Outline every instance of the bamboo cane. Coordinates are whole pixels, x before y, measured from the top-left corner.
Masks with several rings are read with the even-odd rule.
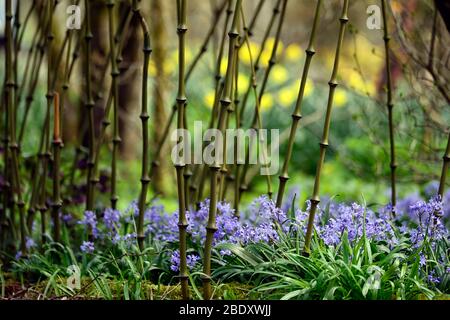
[[[391,73],[390,50],[390,39],[387,16],[386,7],[386,0],[381,0],[382,7],[382,11],[384,26],[384,34],[383,38],[385,46],[385,51],[386,71],[387,81],[386,85],[387,89],[387,106],[388,112],[389,130],[390,152],[391,186],[391,196],[392,214],[395,218],[396,196],[396,171],[397,167],[395,149],[395,137],[393,115],[393,110],[394,106],[393,101],[393,97],[392,78]]]
[[[210,188],[210,200],[209,215],[206,230],[206,237],[204,253],[203,274],[203,295],[205,300],[209,300],[212,298],[211,281],[211,254],[214,235],[217,229],[216,222],[217,200],[218,200],[217,179],[221,167],[216,153],[216,158],[210,167],[211,175]],[[223,134],[225,131],[226,119],[232,100],[231,102],[232,85],[234,77],[234,62],[236,45],[239,35],[238,24],[240,20],[240,16],[242,0],[237,0],[234,12],[233,20],[231,26],[230,32],[228,33],[229,39],[228,62],[227,70],[225,78],[224,89],[220,101],[220,111],[218,123],[218,130]],[[225,160],[224,155],[222,155],[222,161]]]
[[[342,14],[340,18],[340,26],[334,64],[331,78],[329,82],[329,94],[326,112],[325,122],[323,132],[323,136],[320,145],[320,152],[315,179],[314,188],[310,206],[307,230],[306,232],[303,252],[306,256],[310,254],[310,246],[314,223],[315,214],[320,201],[319,193],[320,191],[320,179],[323,166],[325,159],[326,151],[329,145],[329,133],[331,122],[331,117],[334,99],[334,94],[338,84],[337,80],[339,68],[340,56],[344,38],[346,26],[348,22],[348,8],[349,2],[348,0],[344,0]]]
[[[315,53],[315,43],[316,33],[320,15],[320,11],[322,3],[322,0],[318,0],[317,2],[315,14],[312,29],[310,35],[309,44],[306,50],[306,58],[301,79],[301,83],[295,108],[292,117],[292,121],[290,135],[288,143],[288,147],[281,173],[279,177],[280,182],[278,192],[276,204],[279,209],[282,205],[286,184],[289,179],[288,171],[296,135],[299,123],[302,118],[302,107],[305,89],[312,59]]]

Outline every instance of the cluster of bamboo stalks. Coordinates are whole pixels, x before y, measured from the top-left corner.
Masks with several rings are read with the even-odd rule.
[[[122,53],[132,19],[138,19],[143,38],[142,47],[144,54],[142,65],[141,119],[142,129],[141,191],[138,200],[137,241],[141,250],[145,249],[144,217],[151,179],[161,160],[163,147],[175,118],[177,129],[188,129],[189,121],[186,114],[188,103],[186,85],[199,62],[208,50],[211,40],[221,27],[218,49],[215,53],[215,68],[213,78],[215,97],[208,128],[214,128],[222,132],[231,127],[240,128],[247,126],[257,131],[263,128],[260,105],[268,86],[271,73],[278,60],[279,48],[289,0],[277,0],[265,28],[260,49],[256,56],[252,56],[249,42],[262,11],[269,1],[259,0],[247,25],[241,0],[224,0],[214,9],[214,19],[198,52],[188,67],[186,60],[186,43],[188,35],[187,13],[189,1],[177,0],[178,72],[178,92],[163,134],[150,159],[148,92],[148,69],[152,52],[149,28],[139,6],[139,0],[126,1],[127,9],[120,14],[120,22],[116,24],[117,0],[107,0],[109,33],[109,54],[103,68],[103,75],[110,71],[111,80],[102,118],[100,132],[96,135],[94,109],[100,98],[97,88],[102,88],[107,76],[102,76],[99,83],[93,83],[91,59],[93,34],[90,0],[84,0],[85,16],[82,31],[67,30],[62,46],[55,51],[53,28],[54,14],[59,1],[33,1],[22,25],[20,0],[13,15],[12,0],[5,0],[6,23],[5,32],[5,80],[2,91],[3,173],[4,180],[0,221],[1,250],[12,244],[7,241],[16,238],[16,225],[18,220],[20,251],[26,256],[26,240],[37,212],[40,214],[42,242],[46,242],[46,224],[49,206],[53,223],[53,241],[61,242],[61,229],[60,214],[71,201],[68,191],[72,187],[79,153],[79,146],[72,166],[68,187],[61,184],[61,152],[64,147],[63,126],[63,114],[70,86],[70,81],[78,58],[83,52],[84,98],[87,141],[86,211],[94,211],[97,206],[95,191],[98,183],[101,147],[107,143],[108,130],[112,123],[111,179],[110,206],[115,210],[119,201],[117,190],[119,146],[121,142],[119,122],[119,82]],[[181,293],[184,299],[189,299],[189,277],[186,258],[188,239],[188,212],[195,209],[207,195],[210,200],[203,259],[203,291],[205,299],[212,299],[211,272],[211,258],[216,222],[218,201],[231,200],[238,218],[240,201],[250,184],[249,169],[250,146],[246,145],[245,160],[236,158],[233,165],[215,162],[210,165],[189,165],[187,159],[175,163],[178,198]],[[320,182],[329,140],[335,90],[338,85],[339,65],[348,19],[349,0],[343,0],[334,64],[329,84],[329,94],[313,192],[303,253],[309,254],[314,224],[314,218],[320,202]],[[21,148],[44,57],[47,59],[47,103],[38,152],[33,159],[33,172],[29,188],[25,188],[21,171],[22,161]],[[277,207],[281,207],[284,198],[295,139],[301,122],[305,89],[314,54],[323,1],[317,0],[297,100],[292,115],[284,161],[280,174],[276,200]],[[391,80],[389,34],[386,1],[382,0],[387,77],[387,104],[390,134],[392,203],[394,209],[396,202],[396,169],[393,108],[393,90]],[[34,11],[40,21],[26,56],[24,74],[20,78],[18,70],[23,36]],[[243,95],[239,96],[238,79],[241,50],[249,50],[251,63],[250,82]],[[446,175],[450,159],[450,135],[444,159],[439,194],[443,197]],[[272,33],[274,41],[268,66],[263,71],[260,65],[264,50]],[[273,193],[271,177],[267,175],[267,194],[271,198]],[[226,74],[221,75],[220,66],[224,56],[227,60]],[[47,188],[49,172],[52,178],[51,202]],[[17,110],[23,105],[23,117],[17,122]],[[221,158],[226,160],[227,144],[225,140]],[[249,117],[247,110],[250,101],[255,101]],[[53,140],[49,137],[53,123]],[[92,229],[88,236],[92,238]]]

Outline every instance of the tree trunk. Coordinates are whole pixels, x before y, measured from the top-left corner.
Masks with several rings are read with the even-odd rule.
[[[153,59],[156,71],[154,82],[153,94],[154,98],[153,115],[154,119],[150,122],[156,124],[153,128],[153,139],[155,147],[163,138],[162,127],[167,121],[166,107],[172,107],[167,100],[166,90],[167,80],[164,71],[164,67],[167,53],[166,42],[167,37],[165,25],[165,7],[166,1],[162,0],[153,0],[151,11],[151,20],[153,32],[156,35],[153,40],[153,44],[154,50]],[[166,161],[161,161],[161,159],[167,159],[169,150],[167,142],[161,152],[159,159],[153,159],[159,161],[159,166],[154,168],[154,171],[152,184],[155,192],[161,194],[165,194],[168,189],[168,184],[171,171],[170,163]]]

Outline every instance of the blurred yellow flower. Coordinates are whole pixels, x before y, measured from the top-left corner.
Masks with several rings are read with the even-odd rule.
[[[239,72],[238,79],[238,90],[239,94],[241,94],[245,93],[248,88],[249,84],[249,79],[247,75],[240,73]]]
[[[271,52],[264,50],[261,54],[260,62],[260,66],[266,68],[268,67],[271,56]]]
[[[193,57],[192,51],[188,48],[186,48],[185,53],[185,59],[187,64],[188,64],[192,61]],[[170,55],[170,60],[175,63],[178,64],[179,57],[178,56],[178,50],[173,50]]]
[[[289,86],[291,87],[286,87],[280,90],[278,94],[278,100],[281,106],[287,108],[291,106],[296,100],[298,94],[298,90],[293,86]]]
[[[280,65],[275,65],[272,70],[272,74],[271,77],[272,81],[276,84],[281,84],[287,81],[289,77],[289,75],[288,70],[284,67]]]
[[[247,65],[250,65],[252,61],[251,61],[252,59],[254,64],[259,53],[260,49],[260,45],[254,42],[249,42],[249,47],[245,42],[244,44],[240,50],[239,53],[240,60]],[[250,46],[250,50],[249,52],[249,48]],[[251,52],[251,57],[250,55]]]
[[[306,80],[306,81],[304,93],[304,98],[307,98],[312,95],[312,94],[314,90],[314,86],[313,82],[309,79]],[[301,90],[300,89],[301,80],[299,79],[292,85],[293,89],[294,89],[297,91]]]
[[[164,74],[167,75],[172,75],[177,69],[177,63],[172,62],[174,61],[165,60],[163,66]]]
[[[265,93],[267,94],[263,95],[262,100],[261,98],[260,110],[263,112],[270,110],[273,107],[274,103],[273,95]]]
[[[267,39],[265,47],[264,46],[264,51],[269,51],[267,52],[272,53],[275,43],[275,38],[271,37]],[[277,56],[281,55],[284,47],[282,41],[279,41],[278,43],[277,52]]]
[[[212,109],[214,104],[215,98],[215,92],[214,90],[210,90],[204,97],[204,102],[207,107],[211,109]]]
[[[157,71],[154,61],[152,61],[154,60],[150,61],[148,69],[148,73],[150,77],[155,77],[157,73]]]
[[[263,50],[261,54],[260,64],[265,68],[269,65],[269,61],[272,55],[272,53],[275,43],[275,39],[272,37],[267,39],[266,43]],[[277,49],[277,57],[278,57],[282,54],[283,50],[283,42],[279,41]]]
[[[347,104],[348,100],[347,92],[343,89],[339,88],[337,88],[334,95],[334,106],[338,108],[343,107]]]
[[[301,47],[297,44],[292,44],[288,46],[285,51],[285,55],[287,60],[293,62],[299,61],[303,56],[303,52]]]
[[[304,96],[304,98],[311,96],[314,90],[314,86],[313,82],[309,79],[307,79],[305,87]]]
[[[376,92],[376,87],[374,82],[363,78],[360,73],[354,70],[353,71],[348,73],[347,76],[347,81],[348,86],[360,94],[369,95],[374,95]]]
[[[225,75],[227,71],[228,65],[228,59],[226,58],[222,58],[220,65],[220,73],[222,76],[226,76]]]

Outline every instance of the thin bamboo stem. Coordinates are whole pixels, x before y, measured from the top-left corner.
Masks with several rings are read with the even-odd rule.
[[[185,77],[186,84],[192,76],[193,72],[203,56],[207,52],[209,44],[217,28],[218,24],[217,22],[220,18],[229,0],[224,0],[223,4],[215,11],[214,18],[209,30],[197,54],[193,60],[189,67]],[[177,113],[177,103],[175,102],[172,108],[171,112],[163,130],[162,139],[158,143],[156,150],[153,156],[154,158],[151,165],[150,174],[150,178],[152,178],[155,170],[159,167],[160,161],[161,153],[169,135],[170,128],[174,120]],[[197,189],[193,178],[190,184],[190,190],[194,200]],[[227,15],[228,18],[228,12]]]
[[[19,210],[20,232],[20,247],[22,254],[26,255],[26,235],[25,212],[25,204],[22,198],[22,188],[20,179],[19,168],[18,146],[16,138],[16,128],[14,119],[15,99],[14,100],[15,87],[13,71],[13,44],[12,21],[13,17],[11,0],[5,0],[5,12],[6,20],[5,35],[6,39],[5,52],[5,76],[6,82],[5,93],[6,105],[8,110],[9,126],[9,135],[10,141],[9,146],[11,154],[12,170],[13,181],[12,185],[17,196],[17,205]],[[12,208],[11,217],[14,217],[14,208]]]
[[[182,299],[185,300],[189,299],[188,276],[186,250],[187,252],[187,245],[186,241],[188,222],[186,216],[185,187],[184,177],[185,161],[184,159],[180,159],[175,165],[177,177],[177,185],[179,204],[179,219],[178,223],[179,231],[180,270],[179,276],[181,284],[181,289]],[[184,115],[186,103],[187,102],[185,88],[185,67],[186,63],[185,59],[186,49],[187,15],[186,9],[187,3],[186,0],[177,0],[178,21],[177,32],[179,44],[179,49],[178,62],[179,66],[178,85],[177,103],[178,117],[177,126],[178,130],[184,129]]]
[[[53,192],[52,215],[54,231],[53,240],[56,242],[60,242],[60,237],[61,229],[60,224],[59,211],[62,206],[62,202],[60,194],[60,157],[62,142],[60,132],[60,103],[59,94],[55,92],[54,99],[54,123],[53,146],[53,157],[54,161],[53,176]]]
[[[87,113],[88,127],[88,135],[89,139],[88,146],[88,159],[87,178],[86,183],[87,185],[86,210],[92,211],[94,207],[94,187],[96,183],[96,178],[94,174],[95,145],[94,108],[94,102],[92,94],[91,64],[90,54],[91,56],[91,43],[93,36],[91,30],[91,12],[89,0],[85,0],[85,32],[84,36],[85,44],[85,71],[84,69],[86,85],[85,89],[86,93],[85,100],[85,108]],[[89,237],[92,238],[92,229],[89,232]]]
[[[257,74],[260,69],[259,65],[263,54],[265,47],[277,18],[280,13],[281,4],[281,0],[277,0],[276,4],[272,10],[272,14],[264,34],[260,49],[257,57],[254,63],[254,69]],[[242,124],[249,96],[252,90],[252,84],[253,78],[252,80],[253,75],[250,75],[249,85],[245,93],[241,103],[240,112],[240,120],[239,127],[242,127]],[[252,30],[249,28],[250,32]]]
[[[203,296],[206,301],[212,299],[211,276],[211,254],[214,235],[217,230],[216,219],[218,192],[217,180],[221,166],[220,161],[226,160],[222,153],[222,159],[217,159],[217,153],[214,161],[210,167],[210,174],[211,178],[210,185],[210,203],[208,221],[206,228],[206,237],[204,253],[203,274]],[[218,123],[218,130],[223,134],[226,128],[226,118],[229,112],[230,105],[232,104],[232,87],[234,76],[234,65],[236,46],[239,35],[239,31],[238,27],[240,19],[242,0],[237,0],[232,21],[231,28],[228,34],[229,38],[228,63],[227,70],[225,78],[224,87],[220,101],[220,111]]]
[[[287,7],[288,0],[283,0],[281,5],[281,9],[278,23],[275,38],[274,43],[268,65],[266,69],[259,93],[255,99],[256,102],[253,120],[252,123],[252,128],[256,130],[261,129],[261,118],[259,106],[265,93],[266,89],[272,69],[276,65],[277,61],[278,49],[281,38],[282,29],[284,24]],[[249,145],[246,149],[246,160],[243,169],[241,180],[240,193],[240,197],[248,188],[247,178],[247,174],[249,167],[249,156],[250,152]],[[270,198],[272,197],[271,179],[269,175],[266,176],[267,184],[267,193]],[[256,79],[256,68],[255,73],[251,78]],[[255,85],[253,82],[252,87],[255,91]],[[241,112],[245,105],[243,104],[241,108]],[[274,13],[278,9],[274,9]],[[242,112],[241,117],[243,116]]]
[[[308,222],[303,252],[306,256],[310,254],[310,246],[314,224],[315,213],[320,202],[319,191],[320,193],[320,179],[325,159],[326,151],[329,145],[329,135],[332,111],[334,100],[334,94],[338,84],[337,80],[339,68],[340,56],[345,34],[346,26],[348,22],[348,12],[349,0],[344,0],[342,14],[340,18],[340,25],[334,64],[331,78],[329,82],[329,93],[322,139],[320,145],[320,152],[315,179],[313,194],[311,199]]]
[[[315,45],[316,33],[320,15],[320,11],[322,4],[322,0],[318,0],[317,2],[315,14],[312,29],[310,35],[309,44],[306,50],[306,58],[301,79],[301,83],[295,108],[292,117],[292,121],[290,134],[287,151],[281,173],[279,177],[279,186],[276,204],[278,208],[281,208],[285,191],[286,184],[289,179],[289,164],[291,160],[296,134],[298,129],[299,123],[302,118],[302,109],[304,94],[309,73],[309,71],[312,59],[315,53]]]
[[[135,2],[135,6],[133,10],[135,14],[139,19],[144,36],[144,58],[143,67],[141,112],[140,117],[142,124],[143,143],[142,147],[143,151],[142,157],[141,186],[141,191],[138,204],[139,212],[139,217],[137,229],[137,239],[140,250],[144,250],[144,242],[145,238],[144,227],[144,222],[145,208],[149,183],[150,183],[149,170],[149,131],[148,124],[149,120],[148,105],[148,68],[150,60],[150,56],[152,52],[150,40],[150,34],[148,26]]]
[[[394,106],[393,101],[393,97],[392,78],[391,73],[390,50],[390,37],[387,16],[386,4],[386,0],[381,0],[382,7],[382,11],[384,26],[384,34],[383,38],[385,46],[386,75],[387,77],[386,90],[387,88],[387,107],[388,111],[389,131],[390,151],[391,187],[391,195],[392,215],[395,216],[396,198],[396,170],[397,168],[395,148],[395,137],[393,115],[393,110]]]
[[[108,0],[107,5],[108,9],[109,23],[110,47],[111,73],[112,82],[111,85],[111,96],[113,104],[113,132],[112,143],[113,147],[112,151],[111,168],[111,189],[110,198],[111,208],[116,209],[118,200],[117,189],[117,163],[119,148],[121,141],[119,130],[119,100],[118,77],[120,75],[116,61],[116,48],[114,39],[115,25],[114,13],[113,8],[114,10],[115,0]],[[94,171],[95,181],[92,182],[96,184],[98,183],[98,178],[95,169]],[[97,159],[98,153],[94,159]],[[137,10],[137,8],[133,8],[133,10]],[[100,140],[97,144],[100,145]]]

